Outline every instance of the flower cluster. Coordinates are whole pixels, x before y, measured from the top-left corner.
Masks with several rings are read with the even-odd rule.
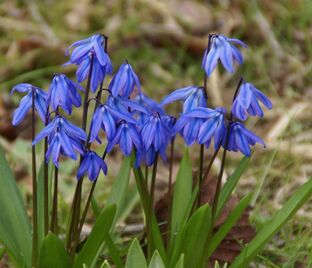
[[[105,175],[108,169],[103,158],[89,148],[94,141],[101,143],[102,139],[101,131],[106,134],[107,143],[104,156],[112,151],[115,146],[119,145],[121,152],[128,157],[133,151],[136,155],[136,167],[143,163],[148,166],[153,165],[158,154],[166,161],[166,150],[171,140],[179,133],[184,139],[188,147],[196,142],[209,146],[213,140],[215,151],[222,146],[229,151],[239,151],[249,157],[251,153],[250,147],[258,143],[264,145],[263,141],[244,126],[243,122],[250,116],[264,116],[260,103],[269,109],[273,108],[272,104],[266,96],[250,83],[241,81],[235,95],[230,116],[227,116],[225,107],[207,108],[207,97],[204,87],[190,86],[173,91],[159,103],[151,99],[142,92],[140,81],[132,66],[126,61],[121,65],[109,84],[108,88],[103,88],[104,80],[107,74],[112,74],[112,65],[106,50],[106,37],[102,35],[94,35],[89,38],[73,43],[65,53],[71,57],[65,65],[74,64],[78,66],[76,74],[77,82],[72,81],[64,74],[54,74],[48,93],[37,87],[27,84],[20,84],[11,89],[27,94],[22,99],[13,116],[13,125],[20,123],[34,102],[34,107],[42,120],[46,125],[33,141],[34,145],[46,137],[48,141],[47,161],[51,158],[55,166],[58,167],[60,156],[65,156],[77,160],[77,153],[81,155],[80,166],[78,170],[77,179],[82,178],[86,173],[91,181],[96,180],[101,169]],[[247,46],[240,40],[214,34],[210,36],[208,48],[205,52],[202,65],[207,77],[211,75],[219,60],[227,72],[234,72],[233,59],[239,64],[243,64],[243,56],[235,45]],[[61,115],[63,110],[69,116],[72,112],[72,106],[80,107],[82,103],[80,92],[90,91],[96,94],[97,90],[107,92],[106,100],[102,103],[101,94],[97,94],[101,98],[90,98],[87,102],[96,99],[96,107],[90,123],[89,133],[69,122],[65,117]],[[183,107],[181,115],[178,119],[165,113],[164,106],[176,101],[183,101]],[[88,79],[85,89],[80,83]]]

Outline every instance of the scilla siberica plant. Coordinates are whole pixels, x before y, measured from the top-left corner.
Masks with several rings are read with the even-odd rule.
[[[107,50],[107,37],[102,35],[94,35],[89,38],[73,43],[66,51],[69,60],[65,65],[73,64],[77,66],[76,79],[78,83],[69,79],[65,74],[54,74],[48,93],[34,85],[23,83],[13,87],[12,92],[16,91],[26,93],[13,115],[13,125],[18,125],[24,118],[28,111],[32,110],[33,223],[32,240],[32,263],[28,262],[27,254],[19,245],[15,247],[22,253],[23,265],[11,245],[5,243],[14,262],[24,267],[94,267],[101,259],[100,255],[104,252],[114,267],[147,267],[147,260],[150,267],[206,267],[209,259],[216,248],[247,207],[251,196],[243,198],[221,228],[222,233],[214,233],[213,228],[216,221],[248,162],[247,158],[243,159],[224,187],[221,182],[224,170],[227,151],[239,152],[248,158],[252,154],[251,149],[257,143],[265,147],[264,141],[245,126],[244,122],[251,116],[264,116],[261,103],[268,109],[272,109],[272,103],[263,93],[250,83],[241,78],[235,91],[231,108],[228,113],[225,107],[208,107],[207,80],[220,62],[227,72],[234,73],[234,60],[239,64],[243,64],[243,57],[238,47],[247,47],[242,41],[221,35],[211,34],[203,60],[204,86],[192,85],[175,90],[158,103],[143,93],[138,75],[128,61],[123,62],[106,89],[103,81],[112,71],[112,66]],[[145,232],[142,241],[142,248],[135,238],[131,244],[124,263],[122,248],[117,244],[115,222],[119,218],[127,186],[131,165],[145,218]],[[98,177],[101,171],[106,175],[109,170],[105,162],[106,156],[118,145],[125,159],[111,197],[108,205],[100,213],[92,230],[85,243],[81,244],[81,233],[97,182]],[[58,221],[58,170],[64,156],[78,161],[77,174],[77,182],[67,226],[65,243],[57,235],[62,234]],[[259,251],[264,244],[280,227],[287,220],[283,215],[291,215],[308,196],[312,189],[310,184],[300,188],[296,197],[282,215],[273,219],[270,231],[260,233],[236,259],[231,267],[244,267]],[[161,233],[154,211],[154,197],[157,167],[159,156],[166,162],[168,146],[170,149],[170,157],[168,189],[169,199],[166,236]],[[186,149],[174,187],[172,183],[172,167],[174,151],[174,141],[179,133],[188,147],[198,142],[200,146],[198,177],[193,179],[192,166]],[[200,191],[213,163],[222,147],[223,149],[222,160],[216,188],[212,203],[200,206]],[[38,195],[35,145],[44,139],[43,190],[43,232],[38,226]],[[163,107],[175,101],[183,102],[182,114],[177,118],[167,114]],[[82,117],[81,126],[74,125],[67,117],[72,113],[73,107],[82,107]],[[92,184],[88,197],[81,214],[83,181],[86,175]],[[49,161],[55,166],[54,171],[52,198],[50,199]],[[35,136],[35,112],[39,116],[45,127]],[[214,155],[206,162],[203,151],[213,143]],[[105,144],[101,157],[91,147],[95,143]],[[88,124],[88,114],[91,102],[95,109]],[[111,267],[106,260],[101,267]],[[86,80],[85,88],[79,84]],[[107,136],[104,142],[102,133]]]

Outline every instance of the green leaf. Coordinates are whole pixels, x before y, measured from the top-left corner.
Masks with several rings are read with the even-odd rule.
[[[213,235],[211,240],[209,244],[208,253],[209,258],[215,250],[228,233],[236,223],[239,219],[246,208],[250,202],[252,197],[251,193],[246,196],[240,200],[240,201],[237,205],[231,212],[228,216],[226,220],[219,229],[216,234]]]
[[[281,228],[312,195],[312,176],[310,179],[298,189],[296,191],[289,199],[286,203],[275,215],[268,223],[263,226],[261,230],[257,233],[256,237],[249,243],[235,259],[230,268],[246,267],[249,262],[260,252],[265,245]]]
[[[175,266],[175,268],[184,268],[184,254],[182,254],[177,263]]]
[[[0,209],[1,213],[0,222],[0,241],[6,248],[6,249],[16,266],[25,267],[31,267],[31,253],[32,249],[30,225],[27,216],[25,207],[20,193],[11,170],[5,157],[3,149],[0,146],[0,172],[1,176],[0,183]]]
[[[148,215],[149,208],[148,207],[149,201],[148,196],[148,192],[146,182],[142,173],[142,170],[139,168],[135,168],[135,156],[133,153],[131,156],[131,164],[133,168],[133,172],[135,177],[136,183],[137,188],[140,196],[141,202],[145,215]],[[152,233],[153,243],[154,249],[158,251],[164,262],[167,263],[167,257],[165,248],[161,233],[154,213],[152,213]]]
[[[125,198],[127,194],[128,190],[129,180],[130,176],[130,172],[131,166],[130,157],[126,157],[123,161],[116,179],[114,182],[107,201],[107,205],[115,203],[117,207],[117,209],[115,219],[116,222],[118,220],[120,216],[125,202]]]
[[[205,251],[205,244],[206,244],[211,224],[211,210],[207,204],[206,204],[195,211],[186,225],[182,232],[180,231],[175,242],[176,243],[175,250],[170,261],[171,267],[177,262],[179,257],[184,253],[184,263],[185,267],[200,267],[203,256],[207,254]]]
[[[70,261],[69,256],[67,252],[64,247],[63,243],[57,236],[52,233],[49,233],[44,239],[41,246],[40,250],[39,261],[39,267],[46,268],[66,268],[70,267]]]
[[[38,203],[37,201],[38,207],[38,218],[37,216],[38,222],[38,245],[40,246],[44,238],[44,162],[43,162],[40,167],[37,180],[37,197]],[[52,164],[53,163],[49,162],[48,169],[48,178],[49,190],[49,194],[48,201],[49,199],[49,204],[50,206],[51,189],[51,185],[52,179],[51,181],[52,175]]]
[[[137,239],[135,238],[131,244],[131,245],[128,252],[127,257],[125,268],[147,268],[147,263],[143,252],[139,243]]]
[[[95,218],[97,218],[99,216],[100,212],[101,211],[97,201],[96,200],[94,196],[92,196],[91,201],[91,205]]]
[[[242,174],[246,169],[247,168],[250,161],[250,158],[246,157],[244,157],[240,162],[237,167],[233,174],[229,176],[226,182],[222,188],[220,192],[220,196],[216,212],[216,217],[217,219],[221,212],[231,195],[240,178]]]
[[[180,166],[176,179],[173,196],[172,211],[170,235],[171,237],[171,243],[173,243],[174,236],[177,234],[180,229],[185,223],[188,217],[186,215],[187,209],[189,206],[192,195],[193,174],[192,169],[192,163],[189,154],[188,150],[186,147]]]
[[[152,257],[149,265],[148,268],[165,268],[165,266],[157,250],[156,250],[153,255]]]
[[[116,213],[116,207],[115,203],[105,207],[98,217],[88,238],[81,251],[78,255],[74,263],[74,268],[81,268],[84,263],[87,267],[91,267],[96,260],[97,255],[98,257],[98,252],[103,244],[105,239],[109,236],[109,232],[114,220],[114,217]]]
[[[110,264],[106,261],[108,260],[105,260],[101,266],[100,268],[111,268]]]

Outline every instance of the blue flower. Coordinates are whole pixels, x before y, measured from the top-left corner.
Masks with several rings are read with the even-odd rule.
[[[83,159],[78,170],[77,174],[77,178],[79,179],[81,178],[87,173],[89,180],[92,181],[96,180],[98,178],[100,170],[102,170],[105,175],[107,174],[107,166],[103,159],[94,152],[92,151],[88,151],[83,155]]]
[[[134,90],[135,86],[137,88],[139,93],[141,93],[141,90],[139,78],[133,70],[130,64],[126,61],[126,62],[122,64],[109,85],[109,88],[113,96],[117,96],[119,95],[127,98],[131,95]]]
[[[246,120],[248,114],[254,116],[258,116],[263,117],[264,114],[260,106],[259,101],[263,103],[266,108],[270,109],[272,108],[272,104],[270,100],[260,91],[256,88],[250,83],[246,82],[243,82],[239,89],[239,92],[233,103],[232,110],[232,114],[237,118],[241,120]]]
[[[96,110],[92,118],[91,127],[90,143],[97,139],[100,129],[102,128],[105,132],[108,140],[112,140],[116,133],[116,122],[120,120],[124,120],[128,122],[133,123],[135,124],[136,122],[131,116],[128,112],[127,110],[123,111],[119,111],[105,104],[106,105],[100,105]]]
[[[149,116],[150,114],[154,113],[158,113],[162,116],[166,115],[165,114],[165,112],[161,105],[152,99],[145,95],[146,94],[140,93],[142,94],[138,94],[133,100],[133,101],[146,109],[144,112],[138,111],[137,110],[133,112],[133,114],[136,118],[140,126],[143,125],[146,120]]]
[[[180,134],[184,139],[187,145],[190,146],[197,140],[198,140],[198,136],[200,128],[204,121],[202,118],[191,117],[187,117],[182,114],[182,115],[177,121],[173,128],[173,131],[172,131],[174,135],[179,132]]]
[[[133,146],[135,147],[137,151],[140,151],[142,146],[140,136],[136,129],[135,124],[129,123],[123,120],[118,123],[116,133],[113,139],[108,142],[107,147],[107,152],[110,152],[116,144],[119,144],[120,148],[122,152],[125,156],[129,156],[132,152]]]
[[[206,107],[206,103],[205,94],[202,87],[193,86],[189,86],[184,88],[178,89],[174,91],[167,96],[161,101],[160,105],[163,106],[178,100],[183,100],[184,102],[183,107],[183,111],[184,113],[189,111],[197,107]]]
[[[243,64],[243,57],[240,52],[232,43],[240,45],[244,47],[247,47],[245,43],[237,39],[227,37],[223,35],[215,35],[215,34],[210,37],[210,50],[206,49],[202,63],[202,67],[205,71],[208,77],[209,77],[217,65],[219,58],[226,71],[232,73],[234,70],[233,63],[233,59],[237,61],[239,64]]]
[[[106,38],[102,35],[96,34],[86,39],[80,40],[75,42],[66,49],[66,56],[69,55],[69,50],[74,47],[75,47],[72,52],[70,58],[70,63],[79,65],[82,61],[89,57],[90,53],[93,53],[99,61],[100,65],[105,66],[107,63],[109,58],[107,54],[104,50],[103,48],[104,38]]]
[[[49,146],[46,156],[47,162],[52,155],[53,164],[58,167],[59,156],[62,154],[71,158],[75,160],[77,159],[75,151],[77,151],[82,154],[83,150],[82,142],[86,141],[87,137],[86,133],[80,128],[71,123],[61,116],[57,116],[37,135],[32,144],[34,145],[44,138],[48,136]]]
[[[15,126],[19,124],[24,118],[32,106],[32,102],[33,92],[34,94],[34,103],[35,109],[39,115],[42,121],[45,122],[45,118],[47,110],[47,105],[46,101],[47,97],[47,93],[45,92],[41,89],[30,84],[25,83],[21,83],[13,87],[11,91],[11,95],[15,91],[17,91],[23,93],[27,92],[27,96],[26,94],[21,100],[19,106],[15,111],[13,115],[13,117],[12,124]]]
[[[109,95],[108,99],[107,100],[107,105],[114,109],[124,113],[133,112],[137,111],[140,112],[144,113],[148,113],[148,112],[145,107],[135,101],[129,99],[121,96],[117,96]]]
[[[188,118],[192,118],[203,119],[202,123],[199,129],[197,138],[199,144],[204,144],[208,147],[213,136],[214,139],[214,147],[216,151],[221,144],[226,134],[225,114],[226,112],[225,108],[219,107],[215,109],[205,108],[198,108],[194,109],[188,113],[184,114],[182,117]],[[181,124],[177,125],[180,126]]]
[[[251,154],[250,146],[254,146],[257,142],[265,147],[265,144],[263,140],[249,130],[245,128],[245,127],[242,123],[238,122],[233,122],[235,123],[231,123],[228,141],[227,150],[236,152],[238,151],[242,152],[245,156],[249,157]],[[222,146],[225,147],[225,139],[223,139],[223,143]]]
[[[58,107],[62,107],[67,114],[71,114],[72,110],[72,105],[79,107],[81,104],[81,97],[78,92],[78,90],[84,91],[83,89],[79,84],[74,82],[67,78],[65,74],[55,74],[51,83],[48,94],[47,101],[54,111],[56,111]]]
[[[143,146],[145,151],[148,152],[151,146],[154,150],[156,152],[164,151],[167,146],[170,140],[171,136],[171,132],[169,128],[168,127],[167,123],[161,115],[157,113],[153,113],[155,114],[151,114],[142,127],[141,132],[141,137]]]
[[[80,83],[84,81],[84,80],[88,78],[90,70],[92,63],[92,71],[90,83],[90,88],[93,93],[94,93],[99,86],[103,81],[106,75],[107,74],[111,74],[112,72],[112,65],[110,60],[108,56],[107,57],[106,64],[102,66],[97,58],[98,57],[92,57],[92,62],[91,64],[91,59],[90,57],[86,57],[79,65],[76,72],[76,77],[78,82]]]

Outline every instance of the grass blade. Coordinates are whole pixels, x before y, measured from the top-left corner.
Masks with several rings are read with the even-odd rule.
[[[5,247],[12,260],[17,266],[24,267],[31,267],[31,231],[24,204],[20,193],[11,170],[5,157],[3,149],[0,146],[0,172],[1,176],[0,183],[0,209],[1,213],[0,222],[0,241]]]
[[[165,268],[165,266],[157,250],[156,250],[153,255],[149,264],[148,268]]]
[[[127,257],[125,268],[147,268],[147,263],[144,254],[140,245],[137,239],[135,238],[131,244],[131,245],[128,252]]]
[[[230,197],[242,174],[246,169],[247,168],[250,161],[250,158],[246,157],[244,157],[240,162],[232,175],[228,177],[227,181],[226,182],[222,188],[220,194],[217,208],[216,213],[216,219],[219,216],[226,203]]]
[[[227,234],[229,232],[239,219],[251,200],[252,196],[253,195],[249,194],[248,195],[241,199],[240,201],[235,208],[231,212],[226,220],[215,234],[213,235],[208,248],[208,256],[210,257]]]
[[[115,203],[117,208],[116,214],[113,225],[114,227],[114,224],[119,218],[122,212],[125,201],[126,196],[128,192],[128,188],[130,175],[131,164],[130,161],[130,157],[126,157],[123,161],[118,174],[116,180],[115,180],[107,200],[107,205]]]
[[[249,262],[261,251],[264,246],[281,228],[312,195],[312,176],[310,179],[298,189],[290,198],[286,203],[267,224],[265,224],[255,237],[243,250],[236,258],[230,267],[233,268],[246,267]]]
[[[98,217],[90,234],[80,253],[78,255],[74,263],[74,268],[78,268],[83,267],[84,263],[88,267],[92,266],[103,244],[105,239],[109,236],[109,232],[111,227],[113,223],[116,212],[116,204],[111,204],[113,205],[106,206]]]
[[[170,230],[171,244],[173,244],[174,235],[180,230],[181,226],[183,226],[187,220],[187,217],[185,217],[186,212],[190,202],[192,195],[193,174],[192,169],[192,163],[189,154],[188,150],[186,147],[180,166],[176,179],[173,196],[171,223]]]
[[[39,263],[39,267],[50,268],[66,268],[70,267],[70,261],[69,256],[63,245],[62,241],[55,235],[53,233],[49,233],[44,239],[41,246],[40,250]]]

